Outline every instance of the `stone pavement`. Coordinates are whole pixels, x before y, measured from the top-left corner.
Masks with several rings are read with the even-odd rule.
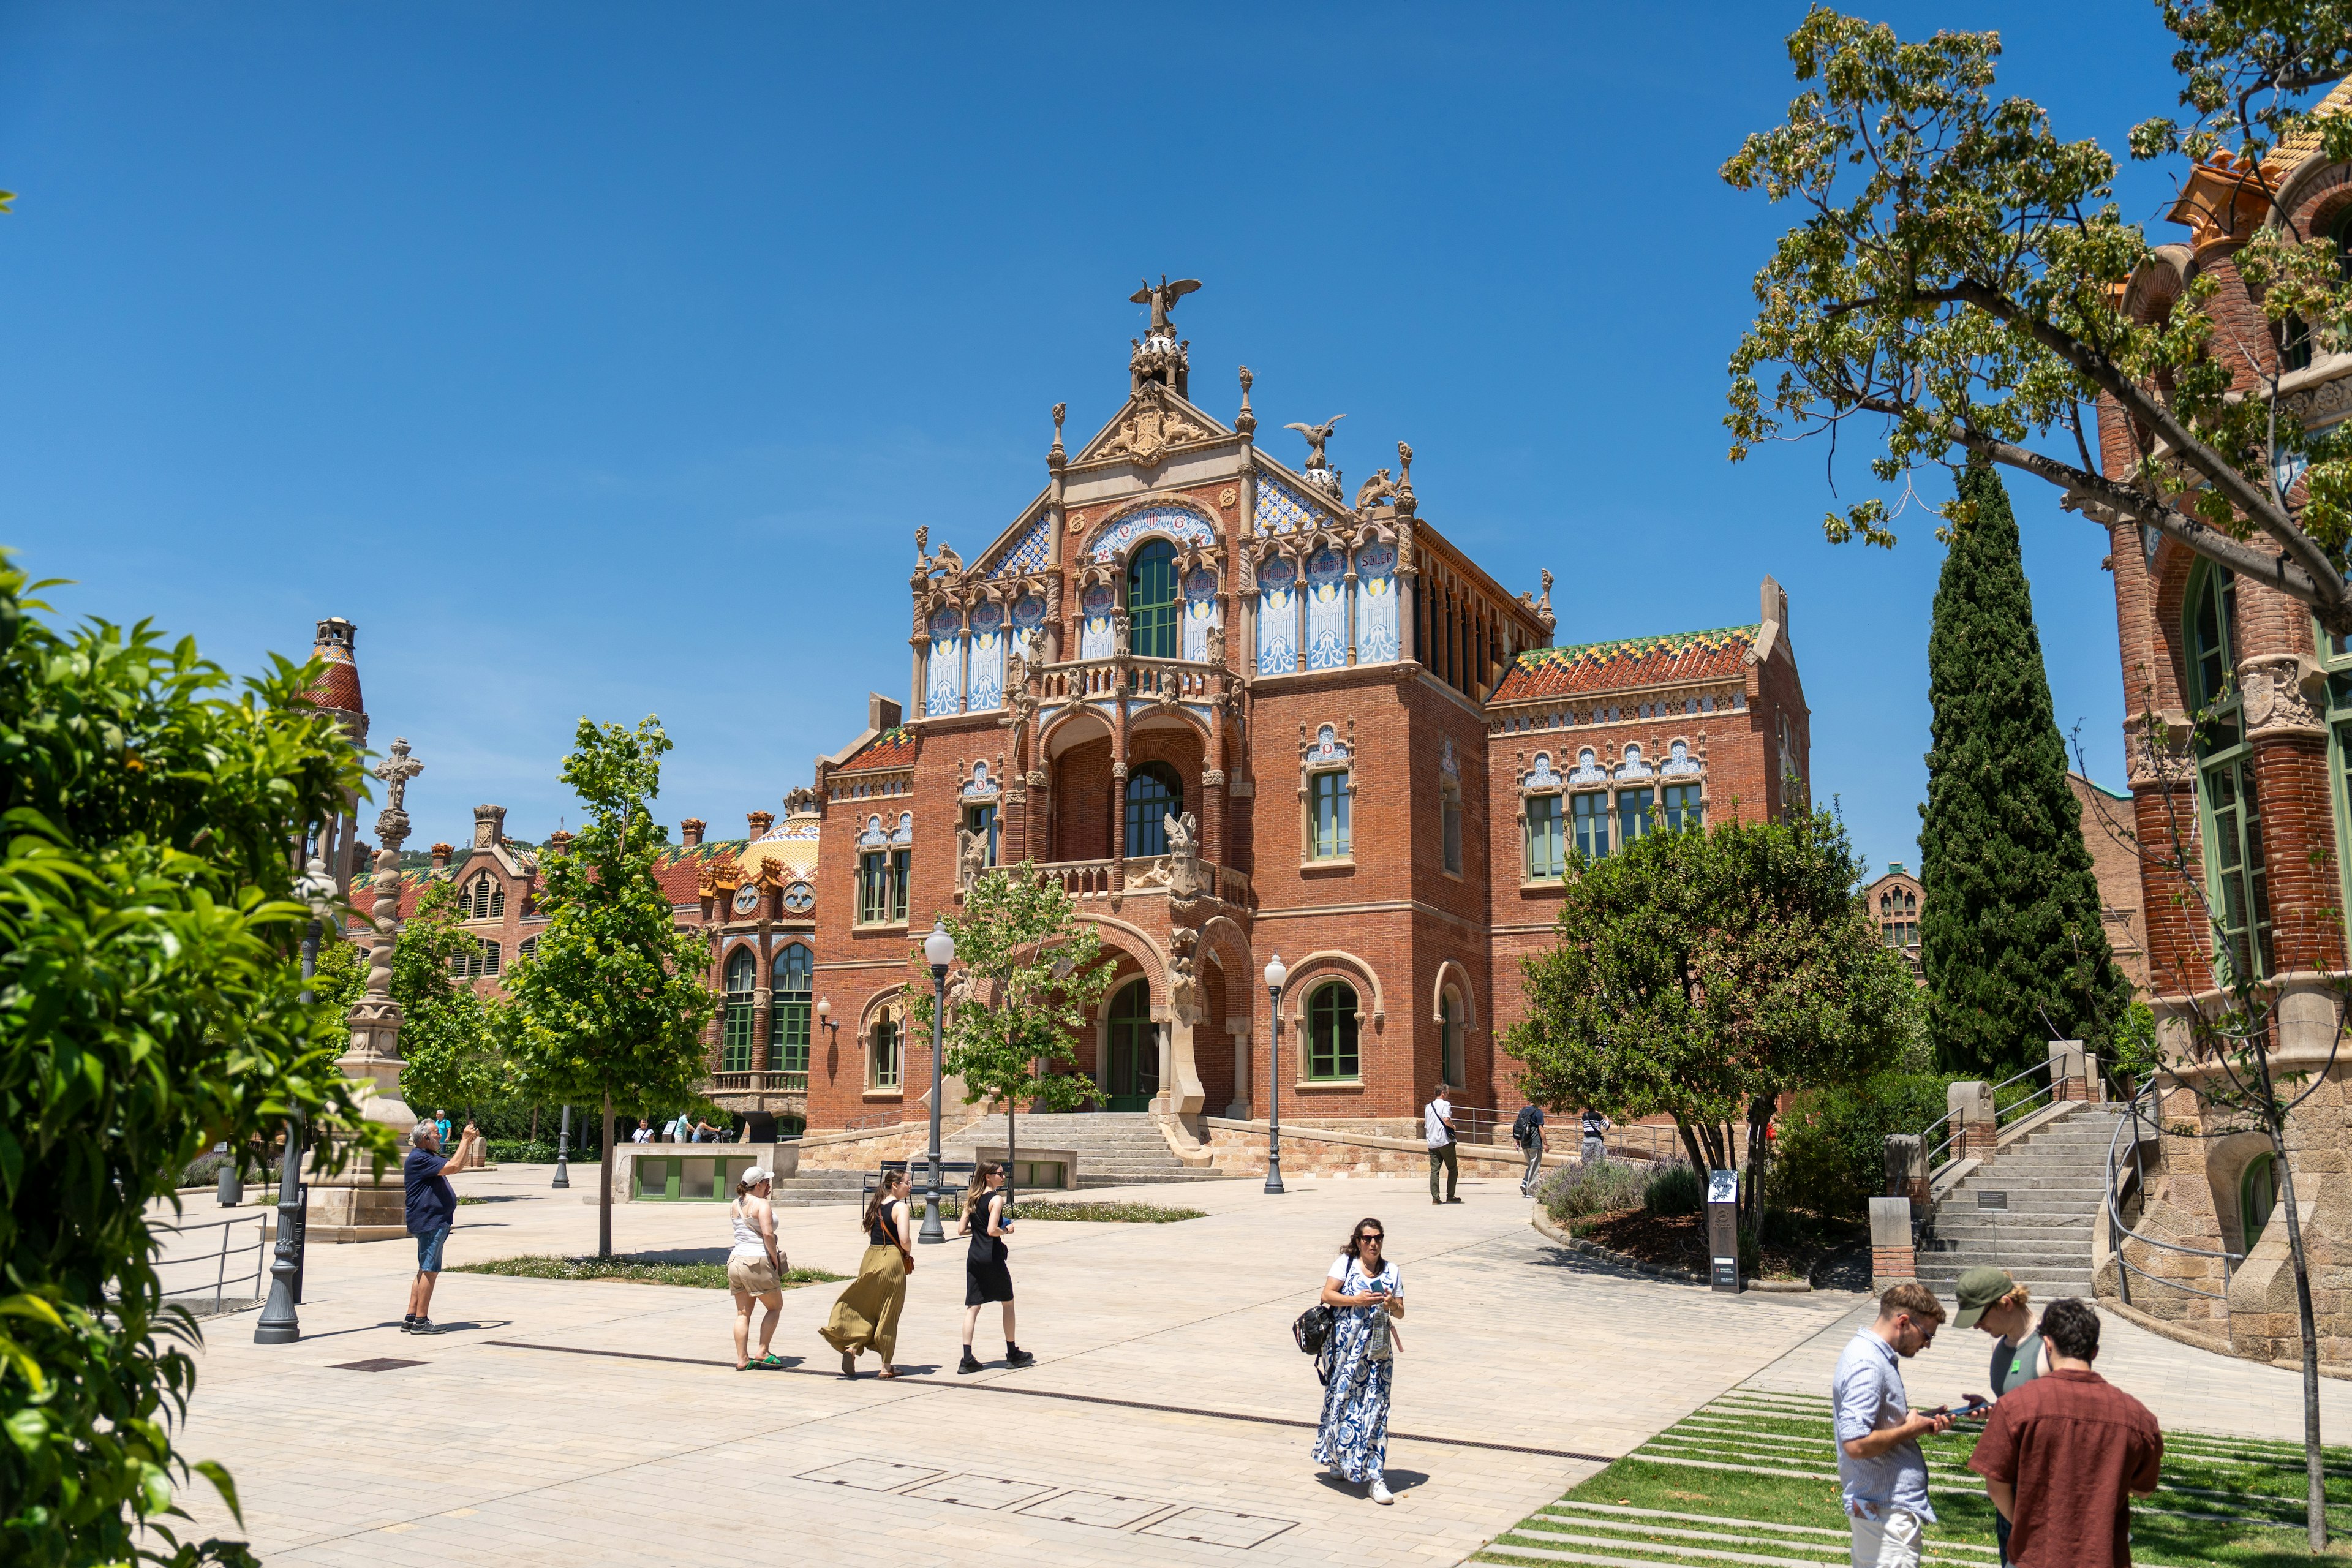
[[[300,1344],[253,1347],[250,1312],[212,1320],[183,1451],[228,1462],[242,1489],[247,1537],[272,1563],[373,1564],[460,1557],[522,1567],[726,1561],[781,1552],[810,1563],[965,1563],[982,1552],[1026,1563],[1453,1563],[1621,1453],[1750,1377],[1817,1391],[1858,1307],[1853,1295],[1731,1297],[1615,1274],[1545,1241],[1510,1182],[1465,1184],[1465,1203],[1430,1213],[1419,1180],[1295,1181],[1280,1199],[1243,1180],[1120,1194],[1209,1209],[1210,1218],[1160,1226],[1030,1222],[1013,1240],[1023,1341],[1039,1364],[959,1378],[961,1249],[920,1249],[898,1348],[904,1380],[846,1379],[816,1333],[838,1286],[788,1290],[775,1344],[793,1371],[734,1373],[724,1293],[446,1273],[435,1313],[459,1331],[421,1340],[396,1331],[414,1249],[398,1242],[312,1249]],[[1288,1332],[1351,1224],[1369,1212],[1386,1220],[1409,1300],[1388,1460],[1397,1505],[1383,1510],[1322,1477],[1308,1457],[1321,1390]],[[596,1216],[580,1192],[549,1194],[545,1166],[461,1175],[467,1195],[448,1261],[593,1249]],[[719,1257],[728,1227],[722,1205],[625,1205],[614,1208],[617,1249]],[[852,1272],[864,1242],[847,1208],[785,1212],[781,1235],[794,1264]],[[2284,1377],[2146,1337],[2152,1368],[2190,1369],[2223,1391]],[[206,1532],[238,1534],[201,1481],[186,1496]],[[2272,1425],[2262,1402],[2229,1393],[2235,1418]],[[992,1308],[975,1344],[984,1360],[1003,1355]],[[1986,1358],[1963,1340],[1954,1363],[1979,1370]],[[373,1372],[348,1368],[378,1357],[418,1363]],[[212,1218],[206,1194],[187,1217]]]

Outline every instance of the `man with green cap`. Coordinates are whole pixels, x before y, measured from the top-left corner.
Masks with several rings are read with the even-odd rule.
[[[2004,1269],[1982,1265],[1962,1272],[1954,1289],[1958,1306],[1955,1320],[1957,1327],[1977,1329],[1996,1339],[1990,1375],[1994,1400],[2047,1372],[2048,1354],[2040,1333],[2032,1330],[2027,1289]],[[2011,1521],[1996,1510],[1996,1531],[2002,1564],[2007,1565]]]

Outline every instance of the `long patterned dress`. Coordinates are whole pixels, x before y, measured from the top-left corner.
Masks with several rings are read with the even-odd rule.
[[[1385,1310],[1381,1307],[1335,1308],[1331,1342],[1331,1369],[1313,1456],[1318,1462],[1337,1466],[1349,1480],[1364,1484],[1383,1475],[1392,1382],[1393,1359],[1373,1359],[1370,1352],[1382,1337],[1377,1320]],[[1349,1258],[1338,1288],[1343,1295],[1362,1295],[1371,1284],[1359,1259]],[[1392,1293],[1401,1290],[1401,1274],[1394,1264],[1385,1264],[1379,1277]]]

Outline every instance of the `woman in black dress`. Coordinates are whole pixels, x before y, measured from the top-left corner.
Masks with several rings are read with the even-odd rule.
[[[1012,1230],[1003,1167],[993,1163],[979,1162],[962,1205],[961,1233],[970,1237],[967,1266],[966,1321],[960,1374],[982,1371],[982,1363],[972,1354],[972,1342],[982,1305],[993,1301],[1003,1302],[1007,1366],[1019,1367],[1032,1363],[1035,1357],[1019,1348],[1015,1337],[1014,1302],[1004,1237]]]

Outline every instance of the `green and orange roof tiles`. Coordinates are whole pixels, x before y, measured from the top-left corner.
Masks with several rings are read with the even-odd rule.
[[[882,731],[840,765],[836,772],[856,771],[911,763],[918,748],[918,738],[914,729],[901,725]]]
[[[1654,685],[1732,677],[1742,672],[1748,654],[1762,630],[1760,625],[1747,626],[1528,650],[1519,654],[1489,700],[1496,704]]]

